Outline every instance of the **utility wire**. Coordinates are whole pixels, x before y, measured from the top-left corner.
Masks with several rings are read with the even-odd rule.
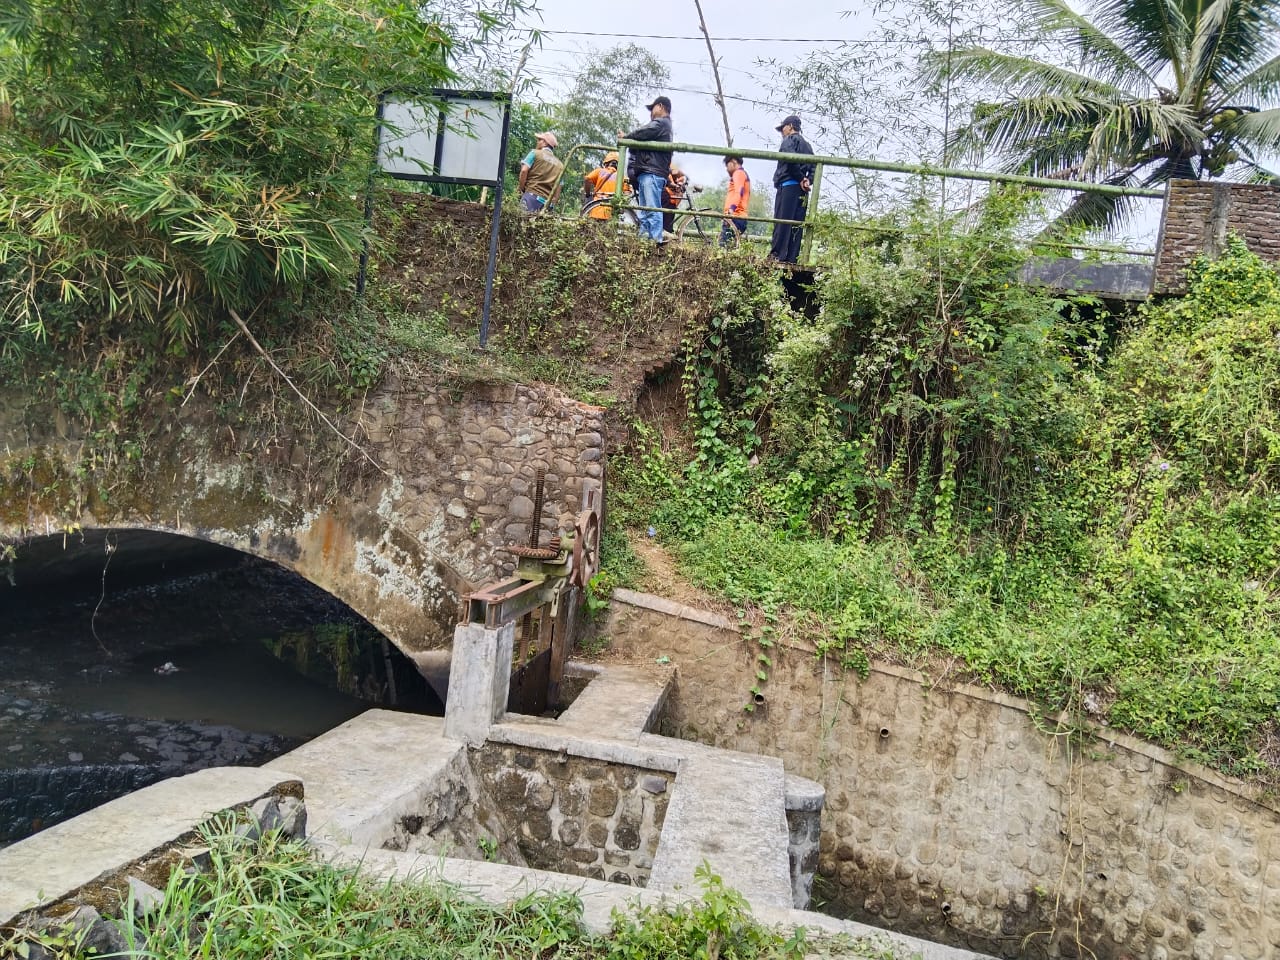
[[[868,46],[931,44],[939,42],[928,38],[875,38],[853,39],[827,38],[745,37],[710,37],[713,42],[755,42],[778,43],[829,44]],[[548,35],[585,36],[614,38],[675,40],[705,42],[705,37],[698,35],[669,35],[598,31],[554,30],[541,30],[540,33]],[[1045,43],[1045,38],[999,38],[999,43]]]

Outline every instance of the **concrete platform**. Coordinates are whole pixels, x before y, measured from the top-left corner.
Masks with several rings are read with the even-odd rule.
[[[655,891],[697,891],[695,872],[704,861],[729,886],[742,892],[752,903],[788,908],[793,903],[788,848],[789,839],[785,808],[786,780],[782,762],[773,758],[755,757],[723,751],[720,756],[687,756],[679,766],[648,886]]]
[[[697,898],[695,890],[672,894],[562,874],[493,863],[328,845],[322,848],[322,854],[337,862],[360,867],[361,872],[381,880],[436,880],[455,885],[479,901],[503,906],[531,893],[573,893],[583,902],[583,924],[592,933],[603,934],[611,930],[613,910],[626,911],[634,905],[658,906]],[[810,937],[825,935],[876,939],[920,960],[991,960],[987,955],[890,932],[851,921],[843,921],[818,913],[751,903],[753,916],[761,923],[788,931],[803,925]]]
[[[573,703],[556,719],[556,726],[563,730],[595,738],[634,741],[651,729],[666,701],[674,674],[669,668],[659,671],[654,668],[623,665],[612,665],[597,674]]]
[[[299,748],[268,763],[263,769],[301,779],[305,783],[309,834],[341,843],[363,846],[378,845],[392,833],[394,823],[407,814],[417,814],[430,807],[438,787],[454,771],[460,772],[466,767],[465,744],[445,738],[443,718],[371,709]]]
[[[166,780],[119,798],[0,850],[0,924],[8,921],[22,911],[57,901],[83,886],[119,872],[123,868],[160,850],[176,839],[194,830],[213,813],[247,804],[276,791],[302,792],[296,778],[275,769],[221,766]]]

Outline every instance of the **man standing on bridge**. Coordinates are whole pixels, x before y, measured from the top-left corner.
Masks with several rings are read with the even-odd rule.
[[[750,180],[744,168],[743,157],[735,155],[729,155],[724,158],[725,167],[729,178],[724,203],[725,216],[720,237],[720,246],[725,247],[737,244],[745,233],[748,225],[747,219],[751,193]]]
[[[671,151],[656,151],[635,149],[631,152],[627,167],[628,178],[635,184],[639,201],[642,206],[661,208],[663,188],[667,181],[671,165],[672,155]],[[619,139],[665,142],[673,142],[673,130],[670,118],[671,100],[665,96],[658,96],[648,106],[651,118],[648,123],[626,134],[618,130]],[[663,243],[662,215],[660,211],[638,211],[640,236],[654,240],[660,247]]]
[[[560,177],[565,165],[553,152],[559,143],[554,133],[548,131],[535,134],[535,147],[524,158],[519,172],[518,185],[521,195],[521,209],[528,214],[539,214],[548,206],[554,203],[560,190]]]
[[[773,180],[776,191],[774,218],[782,220],[804,221],[807,209],[807,196],[812,186],[814,164],[779,160]],[[803,228],[775,222],[769,258],[782,263],[796,264],[800,252]],[[800,133],[801,121],[797,115],[789,115],[776,129],[784,135],[778,152],[813,155],[813,149]]]

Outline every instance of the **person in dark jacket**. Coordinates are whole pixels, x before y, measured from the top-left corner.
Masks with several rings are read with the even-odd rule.
[[[804,221],[807,207],[807,195],[811,189],[814,170],[814,164],[779,160],[773,179],[776,192],[774,214],[776,219]],[[780,223],[774,225],[769,258],[784,263],[796,263],[800,252],[803,228]],[[778,152],[813,155],[812,147],[800,133],[801,121],[797,115],[789,115],[776,129],[784,135]]]
[[[638,199],[641,205],[658,208],[662,207],[662,195],[670,170],[672,155],[670,151],[654,151],[635,149],[630,155],[627,167],[628,176],[636,186]],[[673,131],[670,118],[671,100],[665,96],[660,96],[647,106],[651,117],[648,123],[628,133],[618,132],[619,139],[673,142]],[[663,241],[662,212],[638,211],[640,236],[650,238],[661,245]]]

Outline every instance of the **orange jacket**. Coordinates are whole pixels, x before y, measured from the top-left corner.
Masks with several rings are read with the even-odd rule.
[[[608,200],[614,196],[616,187],[616,171],[602,166],[585,175],[584,181],[591,200]],[[612,207],[605,205],[601,205],[592,209],[588,215],[593,218],[604,220],[610,219],[612,215]],[[629,185],[624,181],[624,195],[629,193]]]
[[[724,214],[739,217],[746,216],[748,212],[751,190],[749,177],[744,169],[739,167],[730,178],[724,202]]]

